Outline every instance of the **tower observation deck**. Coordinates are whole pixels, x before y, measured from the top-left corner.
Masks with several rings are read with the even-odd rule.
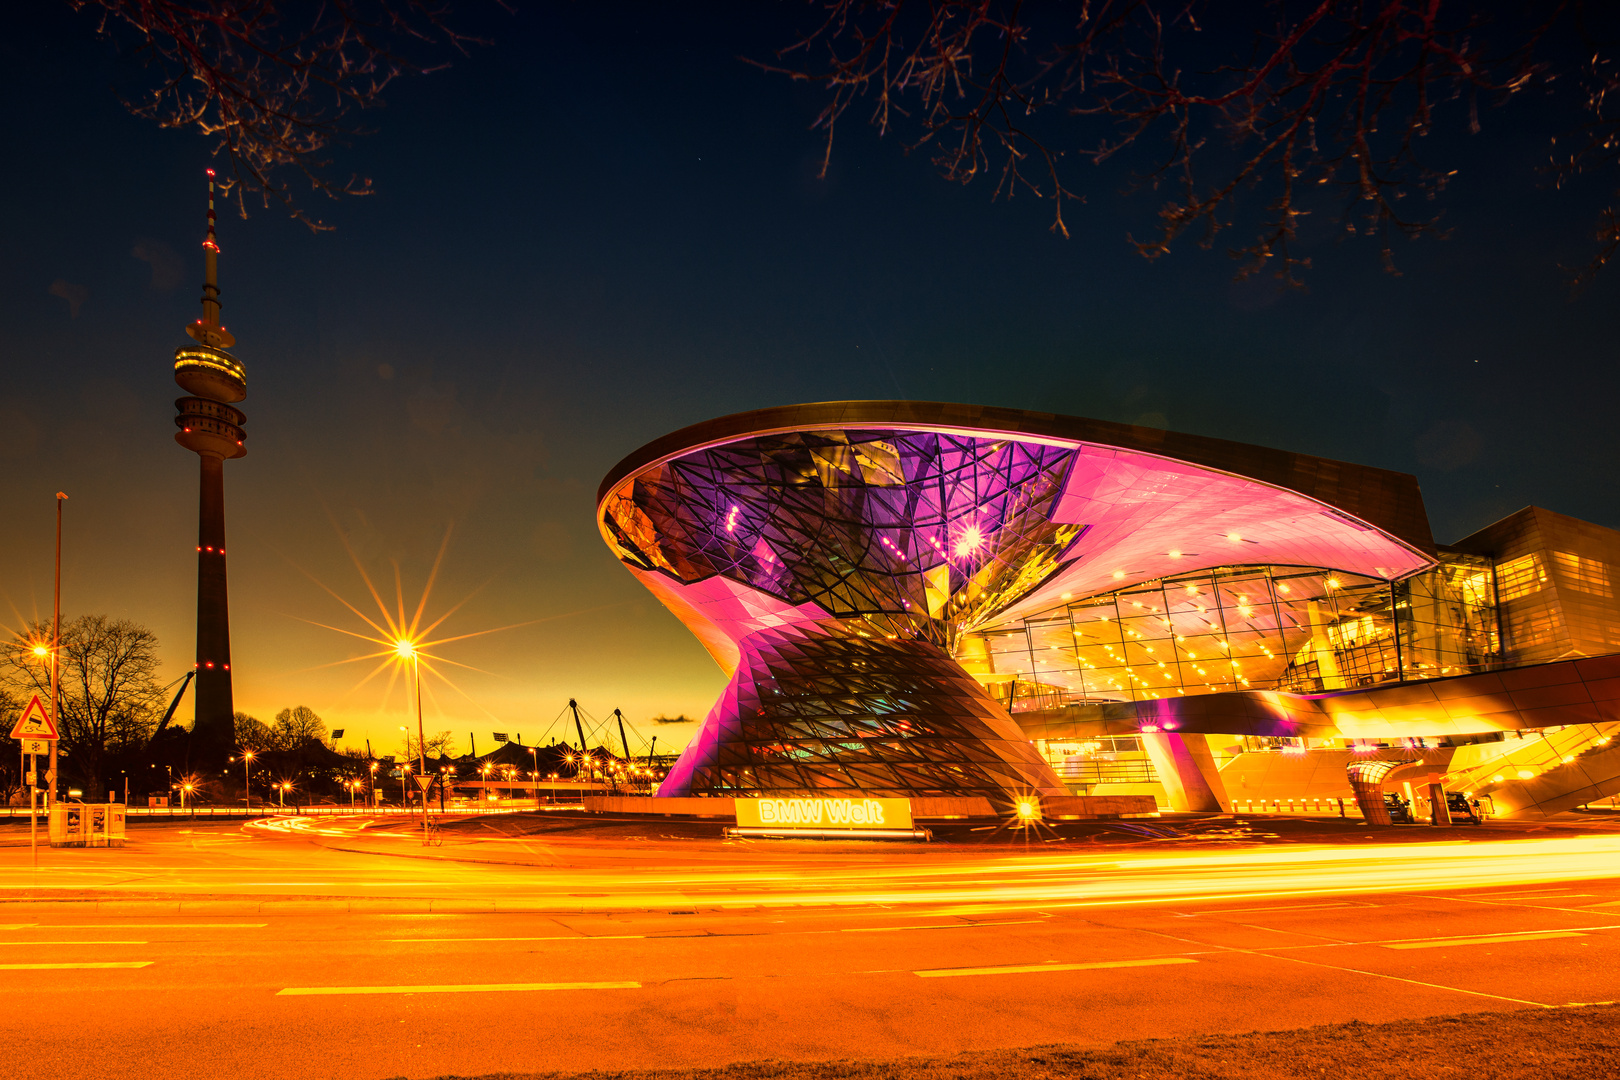
[[[234,730],[224,514],[223,461],[245,455],[245,414],[233,406],[246,397],[246,374],[243,365],[228,351],[236,340],[221,324],[217,269],[219,249],[215,233],[214,172],[208,169],[209,195],[205,249],[206,272],[202,300],[203,315],[185,329],[195,343],[175,350],[174,380],[189,395],[176,400],[176,442],[200,457],[195,714],[193,758],[205,767],[224,762],[234,741]]]

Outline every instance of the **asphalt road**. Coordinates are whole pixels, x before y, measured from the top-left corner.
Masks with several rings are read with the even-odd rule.
[[[1095,854],[786,846],[658,843],[630,858],[612,844],[530,852],[555,866],[470,864],[358,853],[222,829],[153,831],[122,851],[50,851],[43,889],[18,848],[0,849],[0,896],[140,897],[169,892],[254,898],[244,915],[217,901],[161,916],[123,905],[0,903],[0,1076],[416,1077],[512,1070],[666,1068],[765,1058],[885,1057],[990,1048],[1265,1029],[1620,1000],[1620,837],[1609,835],[1479,843],[1256,847],[1144,847]],[[429,898],[470,909],[498,902],[579,910],[341,912],[329,898],[354,894],[382,903]]]

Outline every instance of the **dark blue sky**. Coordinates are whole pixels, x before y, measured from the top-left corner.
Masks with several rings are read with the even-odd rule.
[[[1443,204],[1452,237],[1395,246],[1403,277],[1382,273],[1376,245],[1313,223],[1302,245],[1315,262],[1305,294],[1234,281],[1231,259],[1188,242],[1150,265],[1124,239],[1151,231],[1156,197],[1120,194],[1129,173],[1071,166],[1070,240],[1048,233],[1049,206],[1031,198],[992,203],[988,186],[955,187],[856,121],[843,126],[828,180],[817,179],[816,93],[740,63],[790,39],[798,4],[684,14],[656,5],[523,5],[518,15],[477,14],[496,43],[438,74],[399,83],[334,169],[372,176],[376,197],[312,205],[336,230],[315,235],[274,209],[221,218],[224,314],[249,372],[249,456],[227,468],[238,704],[261,716],[297,702],[381,740],[404,701],[360,680],[367,665],[320,668],[366,649],[310,621],[363,630],[311,577],[357,604],[366,595],[339,535],[390,591],[393,559],[414,598],[448,525],[455,533],[430,609],[441,610],[485,585],[444,627],[461,632],[584,612],[445,648],[445,655],[489,673],[459,672],[428,701],[452,730],[541,732],[572,694],[597,714],[702,713],[720,688],[720,674],[688,635],[615,564],[593,529],[595,485],[628,450],[682,425],[738,410],[803,401],[887,397],[967,401],[1146,423],[1417,473],[1439,541],[1451,541],[1529,503],[1620,527],[1613,404],[1620,389],[1616,272],[1572,301],[1558,264],[1582,263],[1603,184],[1555,193],[1537,172],[1552,123],[1532,102],[1485,114],[1482,136],[1463,136],[1461,113],[1442,113],[1425,153],[1459,171]],[[70,492],[64,608],[135,617],[158,631],[172,675],[190,666],[196,461],[172,442],[170,356],[196,312],[206,141],[128,116],[112,90],[131,70],[82,18],[47,5],[0,41],[9,145],[0,264],[0,438],[7,525],[0,576],[12,623],[49,609],[51,493]]]

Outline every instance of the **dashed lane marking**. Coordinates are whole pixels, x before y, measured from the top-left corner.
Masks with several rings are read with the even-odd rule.
[[[71,929],[238,929],[267,927],[267,923],[120,923],[84,923],[28,924],[19,928],[30,928],[44,930]]]
[[[640,982],[623,981],[617,982],[553,983],[439,984],[383,986],[296,987],[279,990],[277,996],[376,995],[391,994],[467,993],[586,990],[633,989],[642,988]]]
[[[920,930],[947,929],[964,929],[985,928],[1012,925],[1022,925],[1042,923],[1049,921],[1045,919],[1029,919],[1025,920],[1008,920],[980,923],[957,923],[851,928],[843,928],[838,932],[845,933],[901,932]]]
[[[133,969],[151,966],[154,961],[128,961],[126,962],[67,962],[45,963],[12,963],[0,964],[0,970],[63,970],[86,969]]]
[[[645,939],[647,935],[561,935],[557,936],[514,936],[480,937],[406,938],[387,939],[389,943],[445,943],[468,942],[515,942],[538,941],[577,941],[581,942],[611,940],[636,940]]]
[[[144,940],[101,940],[38,940],[16,941],[0,941],[0,947],[7,946],[94,946],[111,945],[122,946],[145,945],[149,943]]]
[[[1431,939],[1386,943],[1381,943],[1384,948],[1396,950],[1406,950],[1507,943],[1581,937],[1587,935],[1573,931],[1544,931],[1474,937]]]
[[[990,967],[916,970],[913,974],[925,978],[987,975],[1123,968],[1192,964],[1198,961],[1185,957],[1167,957],[1149,959],[1061,964],[1014,965]]]

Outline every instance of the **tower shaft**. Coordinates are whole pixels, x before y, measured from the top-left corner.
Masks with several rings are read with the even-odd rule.
[[[204,760],[228,755],[234,739],[234,714],[232,686],[225,535],[223,459],[213,454],[200,453],[200,482],[198,560],[194,751],[201,751]]]

